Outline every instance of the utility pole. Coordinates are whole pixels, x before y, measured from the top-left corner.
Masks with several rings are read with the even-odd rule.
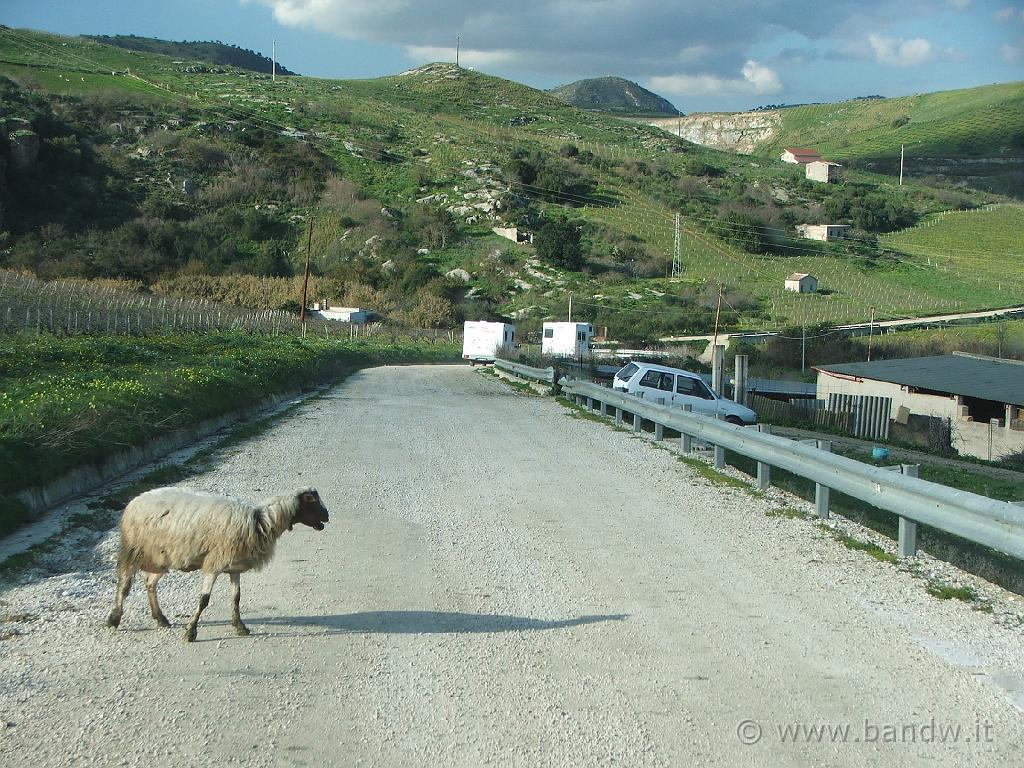
[[[460,68],[460,48],[461,36],[457,34],[456,58],[456,64],[457,68]]]
[[[571,318],[572,318],[572,296],[571,292],[569,296],[568,311],[568,322],[572,322]]]
[[[681,247],[681,216],[679,212],[675,213],[675,233],[674,250],[671,274],[671,278],[677,278],[681,276],[681,259],[680,255]]]
[[[305,259],[304,276],[302,296],[302,301],[300,311],[300,322],[304,324],[307,302],[307,297],[311,243],[312,235],[313,219],[312,214],[310,216],[306,255]]]
[[[719,324],[724,286],[721,282],[719,285],[719,292],[715,320],[715,325],[713,347],[716,347],[719,333]]]
[[[869,336],[869,341],[867,353],[867,362],[871,361],[872,352],[873,330],[873,326],[874,312],[875,308],[872,306],[870,309]]]
[[[899,178],[899,184],[901,187],[903,183],[904,163],[904,146],[902,143],[901,146],[900,173]]]
[[[804,373],[806,369],[806,328],[805,324],[802,328],[802,340],[801,363],[801,372]]]
[[[276,39],[272,43],[272,82],[276,83]]]

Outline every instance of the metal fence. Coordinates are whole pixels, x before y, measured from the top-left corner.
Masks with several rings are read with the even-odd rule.
[[[889,436],[890,417],[892,399],[888,397],[850,394],[846,393],[828,393],[828,411],[851,414],[851,433],[858,438],[887,440]]]
[[[835,490],[899,516],[899,549],[902,556],[916,555],[916,524],[924,524],[1024,560],[1024,507],[951,488],[917,478],[915,466],[904,467],[905,472],[894,472],[830,453],[829,441],[796,441],[771,434],[767,425],[752,427],[735,426],[706,416],[641,400],[591,383],[561,379],[562,392],[589,410],[599,409],[602,416],[614,415],[617,424],[623,423],[626,414],[632,414],[634,431],[639,432],[644,420],[654,423],[655,440],[663,440],[665,428],[680,431],[680,450],[691,451],[694,439],[713,446],[715,467],[724,469],[726,449],[757,461],[757,485],[763,489],[769,486],[772,466],[816,482],[817,515],[827,517],[829,513],[829,490]]]
[[[553,367],[549,367],[544,369],[539,368],[535,368],[499,358],[495,360],[495,367],[502,369],[520,378],[531,380],[543,383],[553,384],[555,380],[555,371]]]

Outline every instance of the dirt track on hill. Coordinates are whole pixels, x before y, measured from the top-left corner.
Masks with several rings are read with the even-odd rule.
[[[322,398],[308,402],[265,434],[234,449],[189,486],[254,499],[307,484],[317,486],[333,517],[323,534],[304,527],[285,534],[268,569],[242,575],[242,614],[254,634],[237,638],[231,629],[228,578],[219,581],[194,645],[181,642],[182,626],[197,600],[199,577],[174,573],[160,582],[161,600],[174,629],[154,628],[139,583],[129,598],[120,631],[103,626],[112,598],[117,532],[106,533],[87,552],[56,551],[44,569],[0,592],[0,686],[0,755],[7,766],[440,765],[592,766],[1019,765],[1024,739],[1024,626],[998,622],[1024,606],[996,588],[979,587],[999,605],[995,616],[929,596],[914,574],[844,548],[811,521],[765,514],[781,507],[807,507],[777,490],[765,496],[708,485],[669,451],[582,418],[548,398],[527,397],[466,366],[409,366],[363,370]],[[958,580],[957,572],[924,558],[922,567]],[[831,726],[828,738],[809,736],[806,728]]]

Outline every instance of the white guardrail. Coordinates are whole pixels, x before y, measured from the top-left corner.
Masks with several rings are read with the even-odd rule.
[[[919,479],[916,465],[880,468],[830,453],[830,442],[825,440],[796,441],[771,434],[768,425],[740,427],[713,418],[647,401],[588,382],[563,379],[559,382],[563,393],[580,405],[608,417],[611,408],[617,425],[622,423],[624,413],[633,414],[633,430],[639,432],[644,420],[654,423],[656,441],[663,439],[665,427],[681,432],[681,451],[689,452],[695,439],[713,446],[715,467],[724,468],[726,449],[757,461],[757,484],[762,490],[770,485],[770,468],[774,466],[815,482],[818,517],[828,517],[830,488],[899,516],[899,549],[901,556],[913,556],[917,553],[916,524],[924,524],[1024,560],[1024,507]]]
[[[494,365],[518,377],[549,384],[554,384],[555,371],[553,367],[549,367],[544,369],[527,366],[514,362],[501,359],[496,359]]]

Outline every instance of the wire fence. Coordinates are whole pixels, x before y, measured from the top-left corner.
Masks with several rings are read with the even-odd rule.
[[[379,322],[360,325],[323,319],[314,313],[302,321],[297,315],[279,310],[246,308],[195,298],[155,296],[73,281],[45,281],[8,271],[0,273],[0,334],[47,333],[62,335],[128,335],[135,336],[204,333],[233,331],[273,335],[315,335],[330,339],[373,338],[392,340],[409,339],[454,343],[462,336],[451,329],[422,329],[401,327]]]

